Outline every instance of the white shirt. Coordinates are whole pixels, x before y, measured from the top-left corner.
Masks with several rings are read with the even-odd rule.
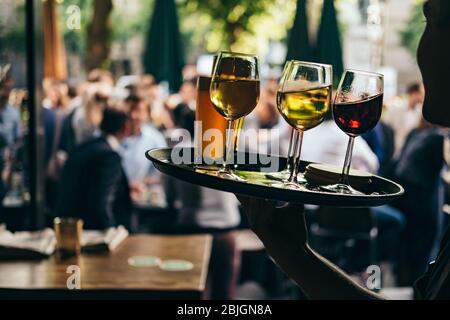
[[[417,128],[419,124],[422,117],[422,109],[421,105],[416,105],[413,109],[409,108],[408,102],[406,99],[402,104],[398,105],[393,105],[387,109],[383,118],[386,124],[388,124],[394,131],[395,135],[395,149],[394,158],[398,158],[408,135],[413,129]]]
[[[151,125],[143,125],[141,129],[141,134],[125,138],[122,142],[122,161],[124,169],[129,181],[142,181],[147,177],[156,175],[158,174],[156,170],[149,160],[145,156],[145,152],[151,149],[167,147],[164,135]]]
[[[196,221],[201,227],[208,228],[214,228],[223,229],[236,227],[240,222],[240,215],[238,207],[238,202],[236,198],[233,194],[202,187],[201,188],[201,205],[196,214]]]
[[[317,127],[305,132],[303,142],[301,156],[302,160],[329,164],[339,166],[343,166],[349,138],[345,133],[338,128],[334,121],[326,121]],[[380,166],[377,158],[363,138],[357,137],[355,140],[351,165],[352,168],[370,172],[375,174]]]
[[[252,113],[245,117],[243,126],[238,145],[239,151],[244,151],[256,153],[286,156],[288,150],[291,131],[291,128],[287,122],[280,116],[276,125],[271,129],[261,129],[260,130],[258,120],[254,111]]]
[[[120,154],[121,152],[121,146],[119,141],[115,136],[111,135],[107,135],[106,137],[106,141],[113,151],[115,151]]]
[[[5,108],[0,111],[0,134],[4,136],[6,143],[10,146],[12,146],[20,136],[20,114],[19,109],[9,104],[6,104]]]
[[[79,106],[74,110],[74,114],[72,118],[72,127],[74,130],[75,137],[75,141],[76,145],[79,145],[93,137],[96,137],[100,135],[100,132],[98,128],[94,126],[87,122],[86,117],[86,112],[85,107]]]

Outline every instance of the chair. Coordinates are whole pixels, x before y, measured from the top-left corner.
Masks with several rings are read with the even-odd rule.
[[[364,270],[368,266],[376,263],[376,240],[378,233],[375,220],[370,209],[371,208],[346,208],[320,207],[314,214],[315,221],[310,225],[310,245],[322,255],[348,272],[356,272]]]

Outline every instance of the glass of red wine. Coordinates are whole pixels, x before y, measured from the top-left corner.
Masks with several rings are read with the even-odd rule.
[[[349,175],[354,141],[356,137],[374,128],[378,122],[381,116],[383,101],[383,94],[384,78],[381,74],[369,72],[353,70],[345,70],[341,78],[333,106],[333,116],[337,126],[349,136],[349,141],[346,153],[342,174],[340,181],[336,184],[323,187],[326,190],[344,194],[357,195],[363,195],[363,193],[351,187],[349,183]]]

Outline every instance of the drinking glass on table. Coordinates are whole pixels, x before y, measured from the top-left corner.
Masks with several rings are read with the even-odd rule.
[[[228,122],[228,129],[226,135],[226,143],[224,157],[222,166],[217,172],[218,176],[230,179],[239,180],[243,180],[242,178],[233,173],[234,154],[235,148],[234,144],[235,142],[234,130],[236,121],[252,112],[258,103],[260,92],[259,70],[257,57],[254,55],[230,52],[220,52],[215,64],[210,87],[210,97],[213,104],[218,113],[222,115]]]
[[[81,253],[81,239],[83,227],[83,220],[76,218],[54,218],[54,226],[55,234],[57,242],[57,250],[61,257],[66,257],[75,256]]]
[[[306,181],[302,173],[299,172],[301,151],[303,136],[304,132],[317,126],[323,122],[331,107],[332,83],[332,66],[328,65],[299,61],[290,61],[284,70],[280,82],[280,87],[277,94],[277,106],[279,111],[283,117],[294,129],[298,136],[292,134],[290,143],[293,162],[289,169],[289,175],[287,179],[281,182],[274,183],[273,186],[284,188],[301,189]]]
[[[354,195],[362,195],[363,193],[351,187],[349,183],[349,174],[354,143],[356,137],[374,128],[378,122],[381,116],[383,101],[383,75],[376,73],[353,70],[346,70],[341,78],[333,107],[333,116],[337,126],[349,136],[349,140],[340,181],[336,184],[322,187],[323,189],[339,193]]]

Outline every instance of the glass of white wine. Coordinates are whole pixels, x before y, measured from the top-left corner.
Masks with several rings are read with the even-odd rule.
[[[295,143],[297,149],[293,153],[295,156],[294,165],[290,167],[290,171],[289,178],[282,182],[278,182],[272,185],[284,188],[301,189],[306,181],[301,172],[299,174],[301,150],[304,132],[317,126],[323,122],[331,107],[332,85],[332,66],[328,65],[299,61],[290,61],[288,66],[284,69],[277,95],[277,106],[279,111],[283,117],[298,133],[298,143]]]
[[[258,60],[257,56],[248,54],[229,52],[220,52],[214,66],[210,89],[210,97],[213,104],[218,113],[228,120],[228,128],[226,136],[226,144],[223,165],[216,175],[226,178],[238,180],[244,180],[232,172],[234,160],[235,141],[233,131],[236,121],[251,113],[256,106],[258,102],[260,94],[260,86]]]

